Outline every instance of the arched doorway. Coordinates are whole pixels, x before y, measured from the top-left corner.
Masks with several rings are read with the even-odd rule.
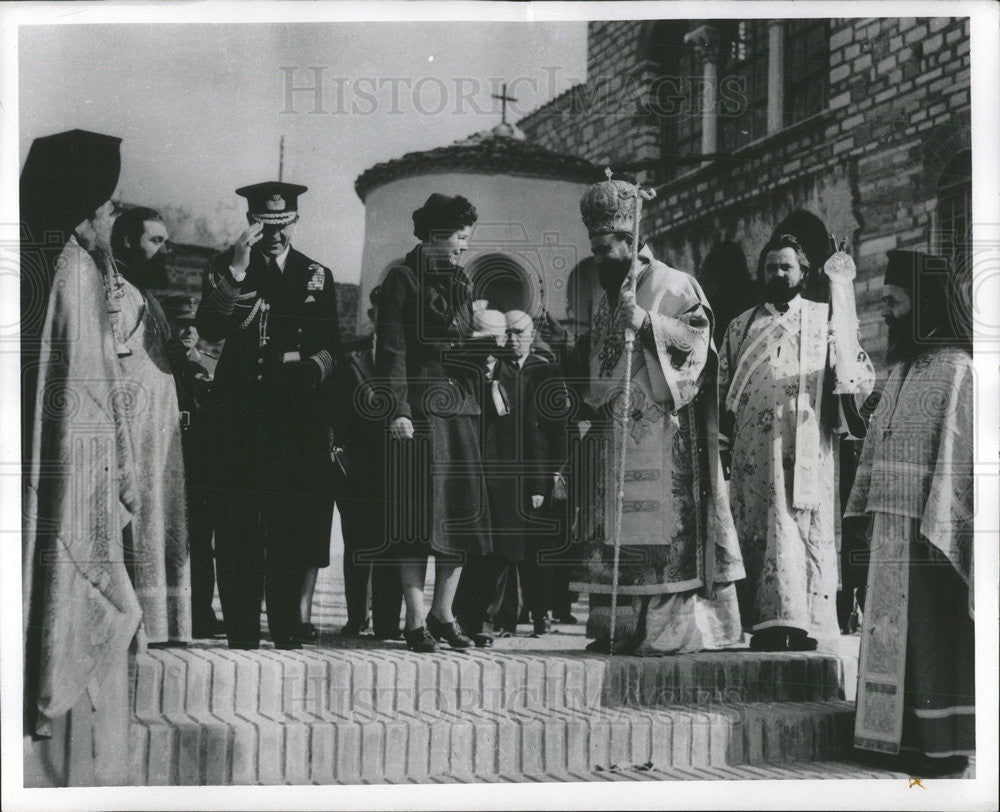
[[[503,312],[514,310],[521,310],[533,315],[533,302],[536,297],[531,277],[519,262],[509,255],[500,253],[490,253],[476,258],[469,266],[468,271],[473,283],[473,295],[475,300],[486,300],[489,308]]]
[[[722,241],[713,246],[701,265],[696,276],[712,308],[715,319],[714,335],[716,346],[720,346],[729,323],[737,316],[760,301],[760,290],[751,277],[745,255],[741,247],[733,241]]]
[[[791,234],[798,240],[809,260],[812,271],[803,296],[814,301],[829,301],[829,285],[825,275],[821,273],[824,264],[832,253],[829,238],[829,233],[823,221],[816,215],[803,209],[797,209],[784,218],[772,232],[771,240],[783,234]],[[764,258],[762,253],[758,263],[758,280],[762,280]]]

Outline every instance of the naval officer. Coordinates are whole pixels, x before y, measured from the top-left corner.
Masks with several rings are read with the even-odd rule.
[[[209,419],[215,471],[217,577],[229,647],[249,649],[260,647],[260,601],[265,590],[268,624],[276,648],[300,648],[302,640],[314,637],[300,609],[304,594],[309,597],[318,567],[328,566],[333,503],[330,457],[330,379],[341,353],[336,299],[332,271],[292,248],[291,242],[298,218],[297,200],[307,187],[270,181],[235,190],[248,201],[248,227],[233,246],[211,260],[196,325],[206,340],[226,340],[217,368]]]

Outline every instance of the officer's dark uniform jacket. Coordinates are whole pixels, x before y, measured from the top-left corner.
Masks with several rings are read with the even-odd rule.
[[[217,536],[221,591],[223,558],[229,555],[259,556],[264,534],[257,516],[264,510],[266,524],[268,573],[328,565],[333,502],[329,457],[331,408],[329,380],[341,354],[335,287],[331,271],[290,247],[282,272],[254,250],[242,284],[235,283],[228,269],[235,250],[231,248],[211,259],[195,324],[206,340],[226,339],[216,370],[208,417],[220,509]],[[294,355],[317,369],[308,368],[321,382],[311,389],[295,374]],[[252,596],[238,598],[246,602],[244,622],[250,625]],[[249,558],[232,563],[249,567]],[[241,544],[241,550],[223,550]],[[243,589],[247,584],[239,583],[232,588]]]
[[[322,385],[330,376],[341,353],[335,288],[331,271],[291,247],[282,273],[270,268],[262,255],[253,250],[244,281],[237,287],[228,270],[234,252],[231,248],[211,260],[204,297],[197,314],[197,326],[205,340],[227,340],[216,369],[210,413],[218,450],[228,452],[218,462],[231,476],[228,484],[244,486],[259,483],[270,492],[283,487],[281,482],[270,481],[267,475],[276,473],[274,456],[294,451],[305,456],[295,462],[306,469],[328,462],[329,387]],[[301,360],[318,364],[321,383],[311,390],[297,389],[287,377],[286,355],[297,352]]]

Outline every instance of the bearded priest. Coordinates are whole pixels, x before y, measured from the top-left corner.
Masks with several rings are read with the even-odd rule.
[[[844,251],[835,252],[823,268],[831,284],[832,305],[805,299],[801,294],[810,271],[809,260],[795,237],[787,234],[774,238],[764,249],[765,302],[735,318],[727,330],[720,353],[720,394],[724,399],[724,446],[731,440],[731,498],[733,513],[747,567],[744,622],[753,635],[750,648],[769,651],[816,650],[820,639],[839,636],[836,608],[838,565],[835,530],[836,508],[834,439],[844,433],[863,437],[864,425],[857,408],[874,386],[874,369],[858,342],[857,316],[853,293],[854,263]]]
[[[716,648],[739,642],[742,634],[734,582],[745,575],[724,486],[718,446],[717,357],[712,341],[713,313],[696,279],[655,259],[647,244],[638,244],[636,267],[632,267],[636,188],[631,183],[612,179],[590,186],[581,200],[581,214],[589,235],[601,285],[591,312],[595,313],[590,332],[585,407],[590,425],[582,439],[581,570],[569,589],[591,595],[587,636],[596,639],[588,649],[608,652],[610,645],[618,459],[625,442],[624,493],[614,643],[615,652],[651,655]],[[635,330],[630,380],[625,382],[625,329]],[[630,386],[629,415],[621,413],[624,386]],[[629,288],[629,269],[638,277],[635,294]]]

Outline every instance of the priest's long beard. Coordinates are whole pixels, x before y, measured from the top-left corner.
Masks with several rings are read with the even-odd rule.
[[[631,265],[631,260],[611,260],[606,258],[601,260],[598,271],[599,282],[602,288],[608,293],[616,296],[623,283]]]
[[[786,277],[774,276],[766,283],[764,291],[765,300],[772,304],[785,304],[789,302],[802,291],[802,284],[791,285]]]
[[[148,260],[140,254],[129,252],[123,257],[119,258],[119,268],[122,276],[138,288],[142,290],[154,288],[166,286],[166,267],[165,258],[162,254],[158,253]]]
[[[917,349],[914,333],[914,321],[912,312],[900,318],[889,316],[885,319],[888,326],[887,362],[891,365],[913,359]]]

